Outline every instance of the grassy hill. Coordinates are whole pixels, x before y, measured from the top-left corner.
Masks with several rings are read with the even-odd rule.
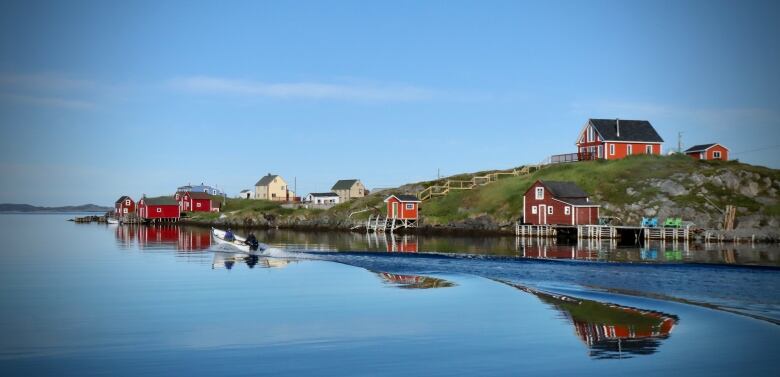
[[[717,229],[722,218],[720,210],[729,204],[738,206],[737,227],[753,229],[780,229],[780,170],[745,164],[735,161],[698,161],[682,155],[666,156],[637,155],[623,160],[583,162],[548,166],[527,176],[508,177],[473,190],[454,191],[443,197],[436,197],[423,203],[421,213],[425,225],[490,230],[505,228],[519,219],[522,213],[522,195],[536,179],[574,181],[590,194],[593,201],[602,205],[602,216],[617,216],[625,224],[638,224],[642,216],[679,217],[705,228]],[[438,181],[412,183],[395,189],[376,192],[364,198],[341,204],[327,210],[285,208],[277,203],[253,200],[229,199],[222,211],[228,216],[223,221],[239,224],[326,227],[343,228],[377,213],[385,214],[384,200],[390,193],[416,193]],[[456,179],[469,179],[473,174],[461,174]],[[200,215],[216,220],[217,214]]]

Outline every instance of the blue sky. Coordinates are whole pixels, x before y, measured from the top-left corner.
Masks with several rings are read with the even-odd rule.
[[[6,1],[0,4],[0,168],[0,202],[24,202],[43,205],[93,203],[110,204],[120,195],[168,194],[186,182],[216,184],[234,195],[270,171],[298,184],[298,194],[327,190],[339,178],[361,178],[369,188],[388,187],[443,175],[537,163],[551,154],[573,152],[577,132],[588,118],[650,119],[666,141],[664,151],[677,147],[677,132],[682,131],[684,146],[709,142],[725,143],[740,161],[780,168],[780,53],[779,2],[656,1],[468,2],[277,2],[154,2]]]

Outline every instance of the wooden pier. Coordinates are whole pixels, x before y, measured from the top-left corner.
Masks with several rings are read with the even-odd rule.
[[[365,224],[366,230],[369,232],[391,232],[391,233],[397,229],[408,228],[417,228],[418,224],[418,219],[401,219],[378,215],[375,218],[374,215],[370,215]]]
[[[604,225],[579,225],[575,227],[562,225],[527,225],[516,223],[516,236],[523,237],[557,237],[558,235],[571,234],[574,230],[577,239],[594,239],[599,240],[604,239],[641,240],[678,240],[689,241],[691,237],[691,232],[690,227],[674,228],[667,228],[659,227],[655,228],[624,226]]]

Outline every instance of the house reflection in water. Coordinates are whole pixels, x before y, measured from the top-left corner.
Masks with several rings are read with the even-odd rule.
[[[394,285],[394,287],[406,289],[418,289],[441,288],[452,287],[456,285],[449,281],[442,279],[417,275],[409,275],[393,274],[385,272],[377,272],[377,274],[385,283]]]
[[[517,288],[535,295],[541,300],[559,310],[574,326],[576,335],[590,348],[590,357],[598,359],[625,358],[656,353],[663,341],[669,337],[678,320],[677,316],[654,311],[570,297],[542,292],[524,286],[514,286]]]
[[[211,236],[209,230],[205,229],[174,226],[164,226],[123,225],[115,227],[115,238],[120,247],[125,248],[130,248],[135,242],[140,249],[153,249],[174,248],[180,251],[196,251],[208,249],[211,245]]]
[[[367,233],[366,238],[368,243],[368,247],[370,250],[377,249],[383,249],[389,252],[416,253],[419,251],[419,245],[417,235],[397,235],[393,233],[384,233],[374,232],[372,233]]]

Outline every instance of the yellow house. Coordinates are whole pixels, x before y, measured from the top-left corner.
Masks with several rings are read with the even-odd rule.
[[[335,192],[340,198],[340,202],[346,202],[352,199],[359,198],[366,196],[368,193],[361,181],[357,179],[350,179],[346,180],[340,180],[332,187],[331,191]]]
[[[255,199],[277,201],[294,201],[295,194],[289,188],[286,181],[280,175],[273,175],[269,173],[269,174],[261,178],[255,185]]]

